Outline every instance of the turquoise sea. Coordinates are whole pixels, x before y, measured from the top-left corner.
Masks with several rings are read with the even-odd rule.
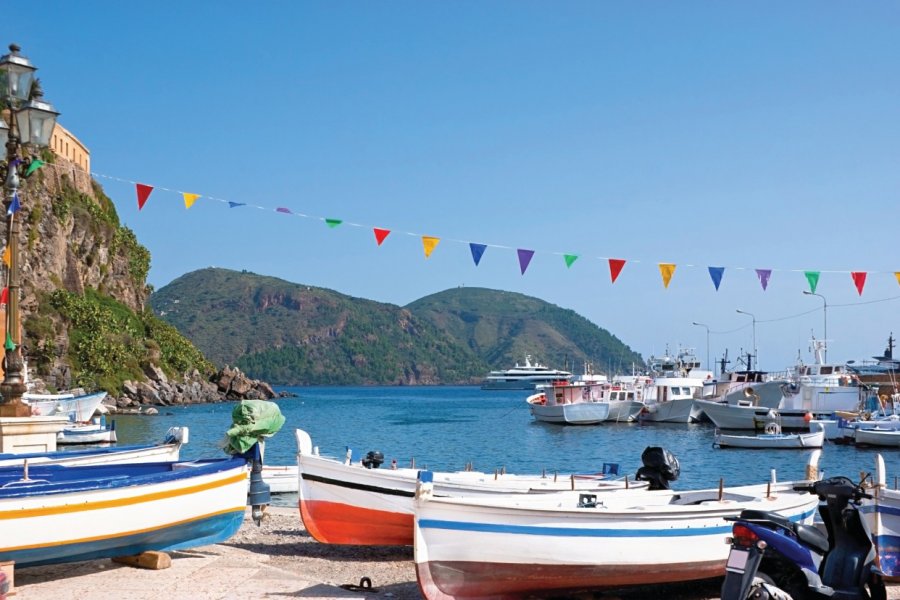
[[[323,455],[343,457],[348,446],[358,458],[370,450],[381,450],[387,466],[393,458],[404,466],[414,460],[417,466],[437,470],[461,470],[470,462],[475,469],[490,472],[502,468],[515,473],[599,472],[604,462],[620,463],[620,474],[633,475],[641,465],[640,454],[648,446],[665,446],[680,460],[681,476],[671,487],[679,489],[717,486],[721,477],[727,485],[767,482],[774,468],[779,480],[801,479],[810,451],[721,449],[712,447],[714,427],[709,424],[607,424],[579,427],[535,423],[525,403],[528,391],[484,391],[477,387],[436,386],[432,387],[307,387],[278,389],[298,395],[277,401],[286,419],[284,427],[266,443],[266,464],[295,464],[295,428],[306,429]],[[115,416],[119,444],[159,442],[170,426],[189,426],[191,439],[182,452],[183,459],[223,456],[219,444],[230,424],[235,402],[177,407],[160,407],[160,416]],[[873,472],[877,450],[826,443],[819,466],[828,475],[846,475],[857,480],[861,472]],[[880,449],[887,466],[890,487],[894,487],[894,476],[900,476],[900,452],[896,449]]]

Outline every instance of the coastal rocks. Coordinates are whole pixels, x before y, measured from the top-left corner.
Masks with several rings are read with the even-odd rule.
[[[148,378],[145,382],[126,381],[123,385],[122,395],[117,398],[108,398],[104,403],[109,412],[149,414],[150,407],[207,403],[251,399],[268,400],[279,396],[268,383],[251,379],[238,369],[226,366],[207,380],[196,369],[183,374],[180,381],[168,378],[158,366],[151,365],[143,369]]]

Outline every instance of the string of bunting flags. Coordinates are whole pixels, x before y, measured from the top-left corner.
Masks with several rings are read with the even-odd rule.
[[[200,199],[215,201],[225,204],[232,210],[245,207],[322,221],[327,226],[333,229],[343,225],[371,229],[377,246],[381,246],[393,232],[420,238],[425,258],[429,258],[443,239],[439,237],[408,232],[395,232],[390,228],[362,225],[337,218],[313,216],[297,212],[282,206],[272,208],[241,202],[237,202],[199,194],[171,189],[92,172],[92,177],[134,185],[139,212],[144,208],[155,189],[180,195],[187,211]],[[754,268],[754,271],[763,290],[767,289],[774,271],[803,272],[811,293],[816,292],[822,270]],[[449,240],[468,245],[474,264],[478,266],[488,248],[512,249],[507,246],[458,240]],[[638,263],[642,261],[608,257],[595,257],[607,261],[611,283],[615,283],[628,262]],[[880,273],[877,271],[849,271],[850,279],[861,297],[870,273]],[[524,275],[536,253],[534,249],[516,248],[520,273]],[[676,263],[660,262],[658,266],[664,288],[668,288],[677,268]],[[707,269],[712,283],[718,292],[727,268],[723,266],[709,266]],[[553,252],[554,255],[561,255],[567,268],[571,268],[581,255],[572,253]],[[892,273],[900,285],[900,270]],[[736,270],[751,270],[744,267],[729,267]],[[830,273],[848,273],[848,271],[823,271]]]

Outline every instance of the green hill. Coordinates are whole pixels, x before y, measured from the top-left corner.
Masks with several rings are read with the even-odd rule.
[[[597,366],[642,364],[641,358],[612,335],[573,312],[521,294],[474,288],[458,288],[429,296],[404,307],[347,296],[337,292],[250,273],[211,268],[188,273],[152,294],[149,302],[154,312],[181,332],[218,365],[236,365],[252,377],[284,385],[439,384],[477,383],[491,368],[505,368],[529,355],[553,366],[576,365],[587,359]]]

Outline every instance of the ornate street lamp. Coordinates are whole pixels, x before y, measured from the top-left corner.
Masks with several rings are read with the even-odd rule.
[[[48,146],[58,114],[51,105],[43,100],[40,87],[34,79],[35,68],[26,57],[19,54],[20,48],[11,43],[8,54],[0,57],[0,100],[4,107],[4,119],[9,119],[1,129],[0,136],[5,135],[5,179],[7,227],[8,275],[8,300],[6,316],[6,337],[4,341],[3,380],[0,384],[0,417],[18,417],[31,415],[30,407],[21,400],[26,390],[22,352],[16,341],[20,339],[19,297],[20,293],[18,243],[21,219],[15,216],[20,204],[18,193],[20,172],[26,173],[32,158],[24,151],[26,146],[35,148]]]

